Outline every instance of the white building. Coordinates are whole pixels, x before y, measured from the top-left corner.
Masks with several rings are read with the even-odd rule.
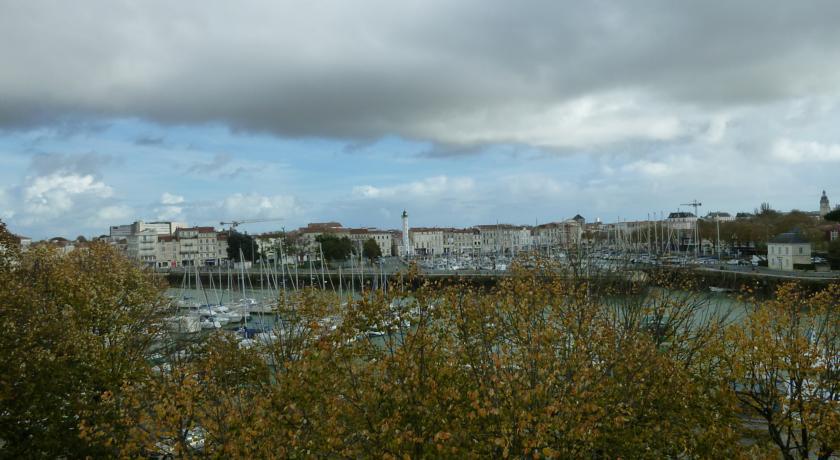
[[[553,222],[535,226],[532,231],[532,240],[534,246],[543,248],[550,247],[573,247],[580,243],[583,232],[582,224],[577,220],[571,219],[561,222]]]
[[[777,270],[793,270],[795,265],[806,265],[811,264],[811,243],[801,235],[797,230],[778,235],[768,242],[768,250],[767,259],[769,268]]]
[[[717,212],[709,212],[705,218],[705,220],[716,222],[732,222],[736,220],[735,216],[733,216],[727,212],[715,211]]]
[[[141,233],[146,230],[151,230],[160,235],[172,235],[179,228],[186,228],[187,224],[180,222],[161,221],[151,222],[145,222],[141,220],[130,224],[111,226],[109,229],[109,237],[122,238]]]
[[[344,228],[339,222],[326,222],[324,223],[310,223],[305,227],[298,229],[297,234],[299,235],[298,242],[302,247],[305,253],[312,256],[317,259],[320,253],[320,247],[317,238],[321,235],[326,234],[330,234],[340,238],[345,237],[349,237],[349,229]]]
[[[157,266],[157,251],[158,233],[153,229],[149,228],[126,236],[126,249],[128,257],[142,262],[151,266]]]
[[[192,227],[177,229],[174,234],[177,244],[178,258],[174,260],[180,266],[208,266],[220,265],[227,260],[227,234],[217,232],[213,227]],[[168,261],[171,267],[172,260]]]
[[[411,228],[409,232],[410,248],[412,255],[419,256],[435,256],[444,254],[444,232],[442,228],[427,228],[419,227],[417,228]]]
[[[479,254],[481,249],[481,236],[478,229],[472,228],[459,229],[455,228],[445,228],[443,231],[443,247],[442,249],[444,254]]]
[[[354,244],[355,248],[361,248],[367,240],[372,239],[376,242],[380,249],[382,256],[392,256],[392,236],[390,232],[371,228],[359,228],[357,229],[347,229],[349,238]]]
[[[694,230],[697,218],[692,212],[671,212],[665,221],[665,225],[672,230]]]
[[[507,224],[499,224],[495,225],[480,225],[476,227],[479,231],[481,238],[481,248],[483,252],[506,253],[529,249],[533,244],[530,227],[524,226],[518,226]]]

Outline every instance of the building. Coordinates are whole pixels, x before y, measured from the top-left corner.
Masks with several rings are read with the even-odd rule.
[[[379,247],[382,256],[388,256],[392,255],[392,236],[390,232],[371,228],[360,228],[356,229],[347,229],[349,239],[354,243],[354,247],[359,248],[363,248],[364,242],[371,239],[375,241]]]
[[[826,194],[826,190],[822,190],[822,195],[820,199],[820,212],[819,210],[820,217],[823,217],[831,211],[829,200]]]
[[[448,255],[477,254],[481,252],[481,237],[479,231],[474,228],[466,228],[462,229],[452,228],[443,228],[443,253]]]
[[[339,238],[344,237],[349,237],[349,229],[344,228],[339,222],[323,222],[321,223],[310,223],[306,226],[297,230],[298,242],[301,252],[307,255],[315,256],[316,259],[320,257],[320,247],[317,240],[319,236],[326,234],[330,234]]]
[[[481,250],[485,253],[489,252],[496,253],[513,253],[531,248],[533,244],[531,232],[531,228],[527,226],[518,226],[507,224],[498,224],[496,225],[480,225],[475,227],[479,232],[481,239]]]
[[[173,261],[179,266],[217,266],[228,260],[227,253],[227,234],[218,232],[212,227],[192,227],[188,228],[178,228],[174,233],[175,241],[177,241],[177,258]],[[162,262],[172,266],[173,260],[163,260]]]
[[[151,230],[160,235],[172,235],[179,228],[187,228],[186,223],[165,221],[147,222],[140,220],[130,224],[111,226],[109,229],[109,236],[113,238],[124,238],[129,236],[138,234],[146,230]]]
[[[31,245],[33,240],[29,237],[24,236],[20,235],[16,235],[12,234],[13,238],[17,241],[20,249],[24,251],[28,249]]]
[[[158,234],[153,228],[147,228],[137,232],[133,232],[126,237],[126,252],[128,257],[139,261],[147,265],[157,267],[157,256]]]
[[[419,227],[410,229],[409,233],[410,245],[409,249],[412,255],[424,257],[432,257],[444,254],[444,230],[441,228],[427,228]]]
[[[697,218],[692,212],[671,212],[665,221],[665,225],[672,230],[694,230]]]
[[[715,212],[709,212],[705,218],[705,220],[715,222],[732,222],[736,220],[736,217],[732,216],[730,213],[726,212],[717,211]]]
[[[543,248],[548,247],[572,247],[576,246],[581,242],[585,221],[576,219],[579,215],[572,219],[561,222],[555,222],[538,225],[532,229],[532,244],[537,247]]]
[[[792,270],[799,265],[807,265],[811,264],[811,244],[808,240],[804,238],[798,230],[779,234],[768,242],[768,250],[767,259],[769,268],[777,270]]]

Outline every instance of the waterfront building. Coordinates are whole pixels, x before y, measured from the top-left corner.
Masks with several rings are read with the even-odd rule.
[[[476,254],[480,253],[481,247],[481,239],[479,231],[474,228],[443,228],[443,253],[456,255],[465,254]]]
[[[710,212],[706,215],[705,220],[715,222],[732,222],[736,220],[736,217],[732,216],[729,212],[714,211],[716,212]]]
[[[767,246],[768,250],[767,259],[769,268],[777,270],[792,270],[798,265],[807,265],[811,264],[811,244],[808,240],[804,238],[798,230],[789,231],[778,235],[769,241]]]
[[[565,248],[577,246],[581,241],[585,222],[577,219],[579,215],[571,219],[565,221],[542,224],[535,226],[532,231],[532,241],[534,246],[542,248],[559,246]]]
[[[124,238],[129,236],[138,234],[146,230],[151,230],[160,235],[172,235],[179,228],[186,228],[187,224],[180,222],[163,221],[147,222],[140,220],[131,224],[117,225],[109,227],[109,236],[113,238]]]
[[[411,228],[409,232],[410,245],[409,247],[412,255],[421,256],[434,256],[443,254],[444,240],[443,229],[439,228],[427,228],[419,227],[417,228]]]
[[[356,248],[362,248],[365,241],[372,239],[376,242],[380,249],[382,256],[388,256],[392,255],[392,236],[390,232],[373,228],[356,228],[354,229],[348,229],[348,236]]]
[[[480,225],[475,227],[479,232],[481,240],[481,250],[485,253],[514,253],[518,251],[529,249],[533,244],[531,232],[531,228],[527,226],[519,226],[508,224],[498,224],[494,225]]]

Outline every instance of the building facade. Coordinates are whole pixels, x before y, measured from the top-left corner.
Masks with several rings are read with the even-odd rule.
[[[820,217],[823,217],[831,211],[829,200],[826,194],[826,190],[822,190],[822,195],[820,199]]]
[[[811,264],[811,243],[796,230],[778,235],[769,241],[767,246],[768,248],[767,259],[769,268],[777,270],[793,270],[796,265],[806,265]]]

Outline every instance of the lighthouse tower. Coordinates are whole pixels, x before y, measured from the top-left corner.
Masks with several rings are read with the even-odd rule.
[[[410,257],[413,253],[410,243],[409,234],[408,215],[405,209],[402,214],[402,233],[403,253],[405,257]]]
[[[820,200],[820,216],[823,217],[831,211],[828,197],[827,196],[825,191],[823,190],[821,199]]]

